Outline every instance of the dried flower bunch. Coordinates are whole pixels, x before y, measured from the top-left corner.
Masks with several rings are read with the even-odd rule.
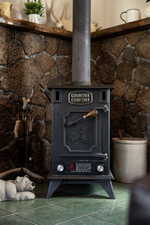
[[[42,3],[41,0],[34,0],[30,1],[32,0],[27,0],[27,2],[25,2],[25,12],[27,15],[32,14],[37,14],[41,16],[43,15],[43,12],[44,8]]]

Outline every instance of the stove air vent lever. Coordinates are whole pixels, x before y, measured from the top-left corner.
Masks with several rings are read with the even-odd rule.
[[[65,123],[65,126],[71,126],[76,124],[81,121],[81,120],[86,119],[90,117],[96,117],[98,115],[98,111],[94,109],[95,110],[92,110],[86,114],[79,118],[75,120],[68,123]]]

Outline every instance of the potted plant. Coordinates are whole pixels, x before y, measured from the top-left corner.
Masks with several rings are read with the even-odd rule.
[[[40,23],[42,15],[43,15],[44,8],[41,0],[27,0],[27,2],[25,2],[25,14],[28,15],[29,19],[30,22],[39,23]]]

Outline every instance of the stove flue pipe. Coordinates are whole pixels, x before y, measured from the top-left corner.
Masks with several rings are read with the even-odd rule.
[[[91,14],[91,0],[73,0],[73,43],[72,70],[72,79],[73,85],[78,86],[87,86],[91,85],[91,65],[90,61],[91,57],[91,38],[90,34]]]

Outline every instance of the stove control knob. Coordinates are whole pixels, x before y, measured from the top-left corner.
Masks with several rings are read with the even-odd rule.
[[[64,166],[62,165],[58,165],[57,168],[58,173],[59,172],[63,172],[64,170]]]
[[[98,165],[97,167],[97,171],[101,173],[102,172],[104,171],[104,166],[102,165]]]

